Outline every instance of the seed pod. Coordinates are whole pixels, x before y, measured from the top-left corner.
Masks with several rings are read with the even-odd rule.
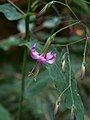
[[[55,116],[57,112],[59,107],[59,105],[56,101],[56,103],[54,111]]]
[[[76,120],[76,117],[74,112],[72,115],[71,113],[70,120]]]
[[[62,70],[64,73],[65,69],[65,58],[62,62]]]
[[[73,110],[71,111],[70,120],[76,120],[76,117],[74,111]]]
[[[81,79],[82,81],[85,75],[85,66],[86,65],[82,64],[81,73]]]

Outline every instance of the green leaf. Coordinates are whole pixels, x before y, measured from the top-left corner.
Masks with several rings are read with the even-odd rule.
[[[10,115],[6,109],[1,105],[0,106],[0,120],[11,120],[10,117]]]
[[[34,114],[44,114],[44,115],[46,119],[47,120],[54,120],[53,107],[51,106],[51,102],[49,97],[50,97],[52,96],[50,90],[51,85],[52,87],[52,80],[51,82],[50,78],[48,74],[48,71],[43,71],[45,72],[40,72],[38,76],[37,75],[37,79],[38,80],[34,81],[33,77],[29,77],[24,81],[26,81],[25,94],[25,98],[29,99],[30,108],[32,107]],[[44,80],[43,78],[44,75]]]
[[[33,97],[36,96],[40,93],[42,93],[41,89],[44,89],[47,85],[49,81],[50,83],[49,76],[46,74],[48,74],[47,71],[46,71],[39,73],[39,75],[37,77],[36,82],[33,78],[33,76],[26,78],[26,90],[25,97],[26,95],[29,99],[31,96],[31,100],[33,95]],[[45,76],[44,80],[43,77],[43,76]]]
[[[77,6],[77,8],[74,7],[76,11],[83,12],[81,13],[85,12],[83,13],[88,13],[89,15],[90,11],[89,7],[85,1],[86,0],[73,0],[73,1]],[[76,9],[79,8],[81,9]]]
[[[18,46],[20,42],[20,39],[14,38],[15,37],[11,37],[7,39],[0,42],[0,48],[4,50],[8,50],[10,47],[14,46]]]
[[[68,109],[71,110],[72,106],[72,97],[73,95],[74,103],[74,109],[75,115],[77,119],[78,120],[83,120],[84,110],[82,102],[80,97],[77,91],[77,86],[76,81],[74,77],[73,72],[72,72],[71,76],[72,80],[71,85],[71,89],[67,86],[69,86],[69,64],[67,51],[63,51],[60,55],[55,48],[53,49],[57,54],[57,58],[56,63],[55,63],[52,65],[45,65],[47,69],[47,71],[41,71],[43,69],[40,69],[40,73],[38,75],[36,80],[35,82],[32,76],[27,78],[25,81],[26,81],[25,94],[25,99],[26,97],[29,101],[30,108],[32,107],[34,114],[44,114],[47,120],[53,120],[54,118],[54,109],[52,108],[52,102],[54,105],[58,98],[59,93],[61,95],[66,88],[68,87],[68,88],[65,92],[62,97],[62,100],[60,102],[60,110],[64,111]],[[63,53],[65,56],[66,64],[64,73],[63,71],[62,73],[61,66],[62,59],[63,57]],[[51,106],[51,107],[48,108],[48,106]]]
[[[22,14],[16,10],[17,9],[10,4],[8,3],[6,4],[0,5],[0,12],[2,12],[8,20],[17,20],[22,18]]]
[[[60,103],[60,110],[62,110],[71,109],[74,104],[74,109],[75,115],[77,120],[84,120],[84,110],[82,102],[80,97],[77,91],[77,84],[72,71],[71,69],[71,76],[70,75],[69,70],[70,72],[70,67],[69,65],[71,64],[68,58],[69,58],[68,53],[67,55],[67,51],[63,51],[61,54],[61,55],[58,53],[56,49],[55,49],[57,54],[57,58],[56,63],[52,65],[48,65],[47,68],[49,72],[50,76],[53,81],[55,85],[58,89],[60,92],[59,94],[61,95],[62,93],[62,96],[59,101]],[[65,58],[65,71],[62,71],[61,63],[62,61],[63,55],[65,55],[64,60]],[[71,85],[69,88],[70,83],[71,81]],[[70,80],[70,76],[71,78]],[[58,98],[57,99],[58,101]]]

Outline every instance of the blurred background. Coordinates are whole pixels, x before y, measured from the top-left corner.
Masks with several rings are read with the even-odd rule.
[[[25,25],[24,20],[17,20],[11,21],[7,20],[3,13],[0,12],[0,120],[10,120],[15,120],[17,115],[18,109],[18,104],[20,93],[20,84],[22,67],[23,55],[24,50],[22,46],[19,45],[22,38],[23,38],[25,31]],[[68,25],[76,20],[75,16],[71,13],[69,9],[64,6],[60,4],[54,4],[45,11],[45,13],[40,16],[38,14],[43,7],[44,7],[47,2],[50,2],[50,0],[31,0],[31,10],[34,14],[31,19],[30,28],[32,36],[37,42],[44,45],[48,37],[53,33],[59,29]],[[52,94],[51,87],[48,82],[43,81],[43,84],[42,82],[38,82],[38,84],[32,85],[31,92],[31,93],[28,98],[26,95],[25,98],[23,102],[23,120],[53,120],[50,117],[51,112],[48,108],[53,106],[53,101],[55,101],[56,96],[54,92]],[[70,46],[70,50],[72,63],[72,66],[74,70],[76,78],[77,78],[78,92],[79,92],[84,105],[85,111],[85,120],[90,120],[90,44],[90,40],[88,40],[88,45],[86,55],[86,73],[83,80],[80,79],[80,69],[82,62],[84,48],[85,44],[85,40],[82,40],[82,41]],[[59,46],[59,44],[68,44],[74,41],[79,40],[85,36],[85,29],[82,24],[78,24],[78,25],[73,26],[57,34],[55,43],[54,41],[53,43],[54,45]],[[90,31],[90,0],[84,1],[86,0],[67,0],[70,6],[78,17],[80,21],[84,23]],[[23,11],[26,12],[27,10],[27,4],[28,0],[10,0]],[[59,110],[56,116],[56,120],[69,120],[68,115],[68,110],[62,112]],[[28,56],[27,71],[26,69],[27,72],[31,69],[35,62],[33,62],[31,58]],[[9,3],[5,0],[0,0],[0,5],[7,3]],[[57,0],[64,3],[66,2],[63,0]],[[40,86],[44,86],[40,88]],[[89,35],[90,37],[90,32]]]

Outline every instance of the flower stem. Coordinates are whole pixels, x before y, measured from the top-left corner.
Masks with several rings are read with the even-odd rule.
[[[25,47],[24,51],[23,64],[22,75],[21,88],[21,92],[19,104],[19,111],[18,116],[18,120],[22,120],[22,112],[23,102],[23,98],[25,85],[25,70],[26,66],[27,54],[27,49]]]
[[[25,73],[26,69],[27,57],[27,49],[25,46],[24,50],[23,63],[22,73],[21,86],[21,92],[19,104],[19,111],[18,116],[18,120],[22,120],[23,119],[22,116],[23,110],[22,112],[23,108],[23,103],[24,93],[25,85],[25,81],[26,71]],[[29,10],[30,3],[29,1],[28,5],[27,16],[26,14],[25,21],[25,31],[26,31],[24,39],[25,41],[29,41],[30,40],[30,36],[29,25],[29,14],[28,13],[30,9]]]
[[[52,42],[53,40],[54,42],[54,36],[55,38],[56,34],[66,29],[79,23],[81,22],[79,21],[77,22],[75,22],[71,24],[60,29],[50,36],[47,40],[44,47],[42,52],[43,54],[47,53],[47,51],[49,47]]]

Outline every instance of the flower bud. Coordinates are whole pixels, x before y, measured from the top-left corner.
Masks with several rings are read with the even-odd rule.
[[[54,111],[55,116],[57,112],[59,107],[59,105],[56,101],[56,103]]]
[[[86,65],[82,64],[81,73],[81,79],[83,79],[85,75],[85,66]]]
[[[62,67],[61,65],[62,69],[63,73],[65,70],[65,60],[66,59],[62,60]]]
[[[76,120],[76,117],[74,111],[71,111],[70,120]]]

